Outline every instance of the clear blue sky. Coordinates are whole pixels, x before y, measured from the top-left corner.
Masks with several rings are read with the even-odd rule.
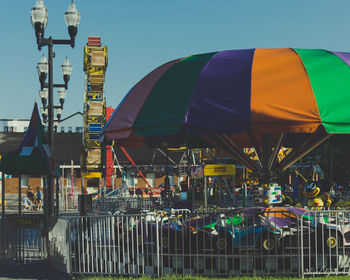
[[[56,57],[54,61],[54,83],[62,83],[62,78],[60,66],[67,55],[74,66],[62,118],[83,109],[84,83],[83,60],[83,48],[87,41],[88,36],[100,36],[109,49],[109,64],[106,77],[105,94],[108,106],[116,107],[130,88],[144,76],[158,66],[172,59],[198,53],[229,49],[293,47],[306,48],[322,48],[341,51],[350,51],[350,0],[187,0],[75,0],[76,5],[81,14],[81,21],[78,31],[76,46],[73,50],[68,46],[55,46]],[[30,11],[36,0],[9,0],[2,1],[0,15],[1,33],[0,56],[2,63],[0,78],[1,101],[0,106],[0,118],[29,118],[35,99],[41,104],[38,92],[39,84],[36,66],[44,52],[47,57],[47,47],[38,52],[33,29],[30,22]],[[46,6],[49,10],[49,20],[45,35],[58,39],[67,39],[68,35],[63,16],[71,0],[44,0]],[[55,103],[58,102],[55,89]]]

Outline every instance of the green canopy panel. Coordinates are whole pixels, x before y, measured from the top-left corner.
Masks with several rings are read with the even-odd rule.
[[[10,155],[6,155],[1,158],[0,164],[0,168],[4,173],[13,175],[17,174],[30,175],[41,175],[50,173],[50,168],[47,159],[41,156],[24,156]]]

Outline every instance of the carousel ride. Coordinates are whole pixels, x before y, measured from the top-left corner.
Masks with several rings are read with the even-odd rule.
[[[190,148],[214,148],[218,151],[223,151],[238,163],[255,173],[261,184],[273,184],[280,175],[296,162],[335,134],[348,134],[350,130],[350,113],[348,107],[350,84],[350,54],[323,50],[295,49],[285,48],[283,49],[255,49],[222,51],[185,57],[168,62],[149,73],[130,90],[104,128],[103,135],[107,141],[115,140],[119,146],[139,146],[144,142],[153,147],[179,147],[185,145]],[[279,154],[287,148],[288,152],[279,160]],[[247,147],[251,153],[244,152]]]
[[[326,219],[312,212],[330,204],[330,199],[322,192],[318,183],[305,180],[305,189],[300,191],[309,200],[304,204],[311,208],[307,209],[297,204],[285,205],[286,191],[276,182],[291,166],[335,134],[350,134],[350,113],[348,109],[350,85],[350,54],[325,50],[283,48],[279,49],[261,49],[231,50],[188,56],[165,63],[148,74],[130,90],[106,124],[101,135],[106,144],[113,142],[122,147],[139,147],[143,144],[156,148],[161,147],[166,150],[185,146],[190,149],[210,149],[218,154],[224,154],[230,157],[230,163],[245,167],[252,183],[255,192],[251,199],[257,201],[260,207],[231,208],[225,213],[202,213],[193,211],[189,216],[168,214],[159,218],[162,223],[160,236],[167,236],[167,240],[162,240],[162,248],[166,253],[190,250],[209,250],[227,254],[227,250],[260,249],[259,254],[287,252],[286,250],[294,250],[295,238],[302,236],[308,242],[307,250],[312,251],[318,242],[323,252],[350,245],[349,232],[350,226],[348,218],[340,223],[346,227],[339,228],[338,217]],[[205,200],[202,206],[207,206],[210,189],[221,180],[226,185],[230,176],[234,176],[235,170],[228,174],[206,173],[204,165],[204,192]],[[191,240],[190,244],[204,244],[205,248],[198,248],[188,244],[186,240]],[[184,231],[191,237],[185,240],[179,238]],[[157,231],[156,222],[151,222],[150,231]],[[318,232],[326,232],[330,235],[317,236]],[[305,237],[300,228],[307,229]],[[183,244],[182,248],[176,248],[176,244]],[[182,241],[172,244],[173,239]],[[248,237],[239,241],[240,236]],[[210,162],[215,165],[221,162]],[[249,244],[244,240],[252,240]]]

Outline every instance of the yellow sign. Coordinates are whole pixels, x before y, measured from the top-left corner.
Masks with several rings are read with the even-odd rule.
[[[225,164],[208,164],[204,166],[204,176],[222,176],[235,175],[235,165]]]
[[[37,226],[41,224],[42,222],[41,218],[33,216],[34,217],[24,216],[14,216],[12,217],[8,217],[8,220],[15,226]]]
[[[101,178],[102,176],[101,172],[86,172],[88,173],[83,173],[83,177],[86,178]]]

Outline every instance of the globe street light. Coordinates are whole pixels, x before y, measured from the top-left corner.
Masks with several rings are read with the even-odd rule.
[[[62,109],[60,108],[57,108],[56,110],[58,123],[60,121],[62,113]]]
[[[37,0],[35,5],[31,11],[31,22],[33,26],[37,40],[38,48],[40,50],[42,46],[46,45],[48,44],[47,40],[51,38],[47,39],[44,38],[44,32],[48,22],[48,10],[45,6],[43,0]],[[71,4],[70,4],[68,9],[64,15],[66,24],[67,24],[69,36],[70,36],[70,40],[52,40],[57,42],[53,44],[70,44],[72,48],[75,46],[75,38],[77,34],[77,28],[80,22],[81,15],[79,11],[77,10],[73,0]]]
[[[62,110],[63,109],[63,105],[65,100],[66,94],[66,90],[64,88],[60,88],[58,91],[58,95],[61,106]]]
[[[68,86],[68,82],[70,78],[70,76],[72,72],[73,67],[72,66],[69,61],[68,57],[66,57],[66,58],[63,65],[61,67],[62,71],[65,84],[65,88],[66,90]]]
[[[48,95],[48,90],[46,89],[44,89],[39,92],[44,109],[46,106]]]
[[[44,36],[44,31],[47,25],[48,21],[48,10],[44,5],[43,0],[37,0],[37,1],[34,7],[32,8],[31,13],[31,20],[33,27],[35,30],[35,34],[36,36],[39,49],[39,51],[41,47],[39,47],[41,38],[45,37]]]
[[[39,80],[41,85],[41,89],[39,93],[42,101],[43,107],[47,108],[46,107],[47,100],[49,96],[49,92],[47,88],[49,88],[49,86],[46,82],[47,75],[49,68],[49,64],[45,56],[43,55],[37,66],[37,71],[39,76]],[[59,87],[58,94],[60,105],[58,106],[53,106],[54,109],[59,109],[57,108],[63,109],[63,106],[66,95],[66,90],[64,90],[68,88],[68,82],[73,68],[68,59],[67,56],[64,62],[61,66],[63,77],[65,83],[63,84],[53,84],[53,87]]]
[[[73,48],[75,45],[75,38],[77,34],[77,26],[79,25],[80,21],[80,12],[78,12],[74,3],[73,0],[72,1],[72,3],[70,4],[68,9],[65,14],[65,21],[68,27],[68,32],[71,39],[71,47]]]
[[[47,76],[48,70],[49,69],[48,62],[45,56],[43,55],[42,59],[38,62],[37,67],[37,71],[39,76],[39,80],[41,85],[41,90],[43,90],[45,81]]]
[[[43,119],[43,122],[46,123],[47,121],[48,109],[43,107],[41,107],[41,111]]]

